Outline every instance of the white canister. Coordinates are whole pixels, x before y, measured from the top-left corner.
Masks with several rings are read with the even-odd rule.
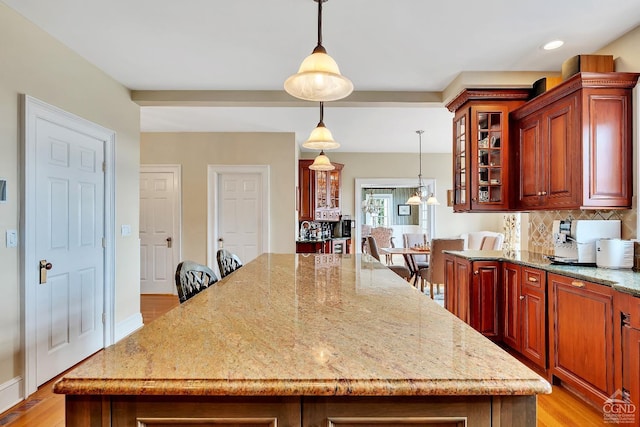
[[[597,267],[617,269],[622,268],[632,268],[634,261],[634,242],[629,240],[613,239],[601,239],[596,242],[596,263]]]

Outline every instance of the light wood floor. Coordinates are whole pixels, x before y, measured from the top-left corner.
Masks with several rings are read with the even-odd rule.
[[[52,385],[58,379],[56,378],[42,386],[31,396],[26,400],[0,415],[0,426],[7,427],[64,427],[64,396],[52,393]],[[588,427],[605,425],[601,414],[591,407],[578,399],[561,387],[554,385],[552,395],[538,395],[538,427]],[[179,304],[177,297],[170,295],[142,295],[141,300],[141,309],[144,323],[147,324]]]

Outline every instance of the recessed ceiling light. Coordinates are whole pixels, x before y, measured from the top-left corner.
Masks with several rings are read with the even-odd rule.
[[[553,50],[558,48],[562,46],[565,43],[561,40],[553,40],[555,41],[551,41],[545,44],[543,47],[544,50]]]

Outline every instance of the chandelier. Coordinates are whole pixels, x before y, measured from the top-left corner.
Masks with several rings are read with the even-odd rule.
[[[376,215],[379,213],[380,207],[377,203],[375,199],[373,197],[373,191],[370,191],[369,195],[368,196],[362,203],[362,208],[364,212],[369,214],[372,215]]]
[[[311,55],[307,56],[301,64],[297,73],[286,79],[284,86],[286,92],[295,97],[300,99],[312,101],[332,101],[344,98],[350,94],[353,90],[353,84],[349,79],[341,75],[337,64],[333,58],[327,54],[325,49],[322,44],[322,4],[328,0],[313,0],[318,3],[317,40],[317,44]]]
[[[423,191],[425,187],[422,180],[422,154],[421,150],[422,144],[422,135],[424,132],[424,130],[416,130],[416,132],[419,136],[419,167],[418,182],[418,186],[415,193],[407,200],[406,204],[413,205],[419,205],[423,203],[421,202],[426,202],[427,205],[440,205],[433,193],[432,193],[427,197],[424,196]]]

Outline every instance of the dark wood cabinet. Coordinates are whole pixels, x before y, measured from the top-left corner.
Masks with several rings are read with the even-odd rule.
[[[518,133],[516,140],[515,161],[517,176],[514,182],[518,182],[516,206],[523,209],[536,208],[558,208],[573,207],[580,204],[580,175],[581,165],[578,129],[576,125],[578,109],[578,96],[570,96],[559,101],[544,111],[517,122],[515,126]]]
[[[345,165],[333,162],[335,169],[331,171],[313,171],[308,168],[314,161],[310,159],[299,160],[299,181],[298,190],[299,192],[298,221],[339,221],[341,213],[341,171]]]
[[[325,240],[323,241],[302,241],[296,242],[296,253],[332,253],[332,244],[331,240]]]
[[[548,272],[549,338],[549,374],[567,383],[592,402],[597,407],[601,407],[605,400],[615,394],[614,327],[613,304],[613,290],[609,287]]]
[[[509,185],[509,112],[524,103],[530,94],[528,89],[466,89],[446,106],[455,113],[453,124],[453,191],[454,211],[501,211],[508,210],[510,206],[509,197],[510,192]]]
[[[510,113],[512,124],[511,138],[515,148],[512,154],[512,180],[517,183],[513,191],[513,209],[631,208],[632,191],[632,91],[640,74],[630,73],[578,73],[556,87],[524,104]]]
[[[640,403],[640,298],[626,293],[616,292],[614,299],[614,305],[616,312],[615,322],[616,334],[614,338],[615,347],[621,349],[616,354],[616,376],[616,390],[620,390],[623,395],[615,397],[638,407]]]
[[[499,324],[499,320],[501,289],[501,279],[500,269],[501,263],[496,261],[474,261],[472,264],[472,276],[469,303],[470,317],[470,325],[487,337],[493,340],[500,340],[501,336]]]
[[[502,332],[503,342],[526,357],[540,367],[545,369],[547,359],[546,330],[546,273],[541,270],[505,262],[502,268],[503,292],[503,304],[502,317],[503,327]]]
[[[499,317],[500,261],[471,261],[448,254],[445,258],[445,307],[455,315],[489,338],[495,340],[500,339]]]

